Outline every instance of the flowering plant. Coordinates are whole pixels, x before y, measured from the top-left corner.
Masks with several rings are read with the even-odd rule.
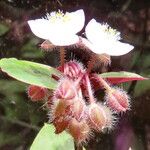
[[[134,73],[124,72],[110,72],[98,74],[91,71],[96,61],[100,61],[103,66],[104,63],[107,67],[111,62],[109,58],[107,64],[105,58],[98,60],[98,56],[103,58],[104,54],[115,56],[124,55],[133,49],[132,45],[120,42],[120,33],[107,25],[101,24],[92,19],[85,28],[85,32],[87,39],[76,34],[81,31],[84,25],[85,18],[83,10],[76,10],[78,11],[63,14],[61,11],[47,14],[46,18],[28,21],[29,26],[34,34],[39,37],[46,40],[41,44],[41,48],[46,49],[60,48],[60,66],[56,68],[32,62],[19,60],[12,58],[7,59],[5,58],[0,60],[0,68],[9,75],[23,82],[30,84],[28,88],[28,94],[32,101],[43,101],[48,109],[49,122],[55,127],[55,133],[59,134],[65,131],[72,136],[77,145],[85,145],[94,135],[94,133],[99,132],[104,133],[104,132],[113,128],[117,119],[117,115],[130,109],[130,99],[127,93],[122,89],[121,89],[113,84],[136,80],[144,80],[145,78]],[[81,62],[74,60],[65,61],[65,48],[73,48],[73,46],[91,52],[91,57],[86,68]],[[101,101],[94,95],[99,89],[105,93],[103,98]],[[36,149],[38,136],[30,149]],[[47,133],[47,124],[39,134]]]
[[[78,32],[83,28],[84,24],[85,18],[83,10],[77,10],[77,11],[69,13],[67,11],[64,15],[64,13],[60,11],[56,12],[53,12],[49,14],[47,14],[45,18],[33,20],[29,20],[28,23],[33,33],[37,36],[43,39],[49,40],[51,43],[57,46],[66,46],[70,45],[75,44],[79,41],[79,37],[77,35]]]

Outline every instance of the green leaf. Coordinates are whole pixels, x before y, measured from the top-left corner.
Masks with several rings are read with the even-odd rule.
[[[74,144],[73,140],[70,135],[65,132],[63,132],[60,134],[55,134],[54,131],[55,130],[53,125],[45,124],[38,134],[33,143],[30,149],[31,150],[43,150],[41,149],[46,150],[74,150]]]
[[[128,72],[122,71],[118,72],[109,72],[100,74],[100,75],[102,78],[106,78],[109,82],[114,84],[119,83],[127,82],[137,80],[144,80],[148,78],[145,78],[135,73]]]
[[[121,72],[109,72],[100,74],[101,77],[106,77],[104,78],[113,77],[119,78],[117,77],[126,78],[132,77],[135,78],[143,78],[143,77],[135,73],[128,72],[124,71],[119,71]]]
[[[43,87],[50,89],[55,89],[57,83],[52,77],[52,75],[57,75],[58,77],[60,76],[60,72],[56,70],[56,69],[46,65],[41,64],[28,61],[18,60],[14,58],[4,58],[0,60],[0,66],[3,72],[5,72],[10,76],[18,80],[26,83]]]

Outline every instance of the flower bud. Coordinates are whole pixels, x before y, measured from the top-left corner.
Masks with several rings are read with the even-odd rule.
[[[54,118],[53,124],[55,127],[55,133],[58,134],[64,131],[68,126],[70,119],[59,118],[61,119],[56,118],[55,120]]]
[[[87,141],[89,139],[90,133],[90,128],[88,124],[85,120],[80,121],[80,122],[73,118],[70,122],[68,126],[68,131],[72,136],[77,143],[78,144],[80,144]]]
[[[109,107],[105,106],[103,106],[103,109],[106,115],[106,126],[105,127],[110,130],[111,128],[112,130],[115,124],[117,119],[116,118],[113,113],[110,109]]]
[[[67,78],[65,78],[61,80],[59,84],[57,89],[56,90],[54,95],[56,99],[64,99],[68,100],[73,99],[76,95],[76,88],[74,86],[74,82],[71,80]]]
[[[105,129],[107,122],[107,117],[102,105],[100,104],[93,103],[91,104],[90,105],[88,111],[88,120],[91,127],[93,129],[97,131],[99,131],[103,130],[104,127]]]
[[[76,80],[83,71],[84,70],[82,64],[81,64],[78,62],[74,60],[75,61],[70,61],[67,63],[63,65],[65,66],[62,66],[58,67],[58,70],[63,72],[66,76],[74,80],[75,78]]]
[[[27,90],[28,94],[28,95],[31,99],[33,101],[39,101],[44,99],[48,91],[46,88],[41,87],[33,85],[30,85]]]
[[[51,105],[50,119],[51,121],[54,125],[56,129],[55,133],[56,131],[56,133],[60,133],[67,128],[69,122],[72,116],[72,112],[70,102],[68,105],[68,101],[64,99],[58,99],[60,100],[55,100],[53,101],[53,105]]]
[[[126,93],[126,92],[118,88],[113,88],[110,92],[109,90],[105,97],[107,105],[115,111],[119,113],[120,112],[124,112],[130,108],[129,99],[129,97]]]
[[[85,103],[83,99],[77,98],[74,102],[74,104],[72,106],[73,117],[79,121],[80,120],[83,118],[84,118],[85,114],[86,107]]]
[[[63,115],[67,116],[68,115],[72,115],[70,114],[72,110],[71,109],[71,103],[68,103],[68,101],[63,99],[59,99],[61,100],[57,100],[57,102],[55,102],[53,110],[53,114],[55,118]]]

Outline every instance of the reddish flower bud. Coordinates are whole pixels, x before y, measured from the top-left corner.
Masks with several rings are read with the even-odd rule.
[[[46,88],[41,87],[33,85],[30,85],[27,90],[28,94],[28,95],[31,99],[33,101],[39,101],[44,99],[48,91]]]
[[[70,119],[60,119],[56,118],[53,122],[53,124],[55,127],[55,133],[58,134],[64,131],[68,126]]]
[[[52,106],[51,104],[50,120],[54,125],[56,129],[56,131],[54,132],[59,133],[66,129],[70,120],[72,117],[71,103],[68,104],[68,101],[63,99],[58,99],[60,100],[54,100],[54,102]]]
[[[69,63],[64,64],[64,66],[62,66],[58,67],[58,70],[63,72],[66,76],[74,80],[75,78],[76,80],[83,71],[84,70],[82,64],[78,63],[80,62],[72,61],[67,62]]]
[[[111,128],[112,130],[114,126],[117,120],[117,119],[114,115],[112,111],[111,111],[109,107],[105,106],[103,106],[103,109],[106,115],[106,126],[105,127],[110,130]]]
[[[90,133],[90,128],[88,124],[85,120],[80,121],[80,122],[73,118],[70,122],[68,126],[68,131],[72,136],[77,143],[78,144],[80,144],[86,142],[89,138],[91,131]]]
[[[88,120],[91,127],[92,128],[97,131],[99,131],[103,130],[104,127],[105,129],[107,122],[107,117],[102,105],[100,104],[93,103],[91,104],[90,105],[88,111]]]
[[[114,88],[110,91],[108,91],[105,97],[107,105],[115,111],[119,113],[120,112],[124,112],[130,108],[129,99],[129,97],[126,92],[118,88]]]
[[[74,103],[71,108],[72,109],[73,117],[79,121],[80,120],[83,118],[84,118],[85,114],[86,107],[85,103],[83,99],[78,98],[76,99],[75,99]]]
[[[73,99],[76,95],[77,94],[76,91],[76,87],[74,86],[74,82],[71,80],[67,78],[65,78],[61,80],[56,91],[55,92],[54,97],[55,95],[56,99],[64,99],[68,100]]]

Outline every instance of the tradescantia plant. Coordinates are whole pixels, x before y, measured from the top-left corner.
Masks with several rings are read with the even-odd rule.
[[[103,132],[112,129],[117,121],[116,117],[117,115],[130,109],[130,96],[123,90],[114,84],[136,80],[144,80],[145,78],[134,73],[126,72],[108,72],[100,74],[90,72],[97,61],[100,61],[102,65],[106,66],[111,64],[111,61],[108,56],[118,56],[123,55],[131,51],[134,47],[129,44],[120,42],[120,32],[113,29],[107,24],[100,24],[94,18],[89,22],[85,28],[85,34],[86,38],[78,35],[77,33],[81,31],[84,26],[85,19],[84,10],[78,10],[70,13],[68,12],[64,13],[60,11],[47,14],[45,18],[33,20],[29,20],[28,23],[32,31],[36,36],[46,40],[41,44],[41,48],[47,50],[56,49],[60,49],[60,66],[56,68],[41,64],[27,61],[19,60],[12,58],[4,58],[0,60],[0,66],[2,71],[7,73],[10,76],[16,79],[29,84],[28,90],[28,94],[32,101],[43,101],[47,107],[48,111],[49,123],[52,125],[45,124],[35,139],[31,147],[32,150],[45,149],[59,149],[61,144],[61,149],[65,148],[66,143],[70,143],[69,148],[74,150],[72,138],[72,136],[77,146],[87,144],[89,140],[93,137],[95,132]],[[87,68],[80,62],[75,60],[65,61],[65,48],[70,49],[75,48],[73,47],[79,48],[80,52],[83,49],[91,53],[91,58],[88,63]],[[95,95],[96,90],[103,90],[105,94],[104,100],[99,100]],[[53,141],[58,141],[56,146]]]

